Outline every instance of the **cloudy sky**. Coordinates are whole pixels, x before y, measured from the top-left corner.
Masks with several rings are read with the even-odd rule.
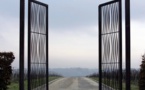
[[[98,5],[102,3],[109,1],[107,0],[40,0],[45,3],[49,4],[49,67],[54,68],[79,67],[92,68],[98,68]],[[13,67],[18,68],[19,62],[19,0],[1,0],[0,5],[0,51],[13,51],[16,57],[15,61],[13,63]],[[141,62],[141,57],[145,52],[145,16],[145,5],[144,7],[145,1],[141,0],[131,0],[131,52],[132,64],[132,68],[139,68],[139,66]],[[26,40],[25,59],[25,67],[27,64],[27,7],[26,9],[26,21],[25,36]],[[123,9],[123,32],[124,32],[125,29],[124,24],[124,7]],[[123,1],[123,8],[124,6],[124,0]],[[26,8],[27,6],[27,0],[26,2]],[[125,52],[125,49],[123,49],[123,52]],[[124,37],[124,33],[123,33],[123,37]],[[124,47],[124,42],[123,45]],[[125,64],[124,62],[122,63]],[[124,60],[124,56],[123,59]]]

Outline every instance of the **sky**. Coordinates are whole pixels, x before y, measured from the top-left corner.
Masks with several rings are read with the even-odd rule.
[[[98,5],[105,2],[110,1],[108,0],[42,0],[40,1],[49,4],[49,67],[52,68],[68,68],[72,67],[93,68],[98,68]],[[19,68],[19,0],[1,0],[0,5],[0,50],[1,52],[6,51],[13,51],[16,58],[12,65],[15,68]],[[138,68],[141,63],[142,56],[145,52],[145,26],[144,28],[145,22],[145,11],[144,7],[145,1],[141,0],[131,0],[131,67],[134,68]],[[25,31],[25,67],[27,67],[27,20],[28,22],[27,13],[27,2],[26,0]],[[124,0],[123,1],[123,26],[122,24],[123,32],[123,67],[125,64],[125,57],[124,59],[125,51],[124,47],[125,43],[124,38],[125,27],[124,22],[125,24],[124,15]]]

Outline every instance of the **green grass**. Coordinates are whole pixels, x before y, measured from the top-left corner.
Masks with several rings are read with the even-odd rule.
[[[17,82],[13,82],[8,86],[8,90],[19,90],[19,83]],[[25,90],[27,90],[27,81],[25,80],[24,82]]]
[[[12,83],[8,86],[8,90],[19,90],[19,86],[18,83]]]
[[[131,90],[139,90],[139,89],[138,85],[132,84],[131,85]],[[125,83],[123,83],[123,90],[127,90],[125,88]]]
[[[99,79],[100,78],[95,77],[90,77],[91,79],[97,81],[98,83]]]
[[[8,90],[19,90],[19,85],[18,81],[16,82],[10,82],[12,83],[8,86]],[[49,78],[49,82],[55,79],[59,78],[60,77],[50,76]],[[25,90],[27,90],[27,80],[25,80],[24,83]]]
[[[131,90],[139,90],[139,86],[137,85],[131,84]],[[125,89],[124,88],[124,90],[125,90]]]
[[[60,77],[54,76],[50,76],[49,78],[49,82],[58,78]]]
[[[131,90],[139,90],[139,89],[138,85],[132,84],[131,85]],[[92,79],[98,82],[99,80],[99,78],[95,77],[89,77]],[[125,88],[125,83],[123,81],[123,87],[122,85],[123,90],[127,90]]]

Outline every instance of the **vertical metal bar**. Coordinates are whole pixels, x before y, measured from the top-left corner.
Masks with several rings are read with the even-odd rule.
[[[50,75],[48,73],[48,68],[49,70],[48,66],[49,68],[48,63],[48,44],[49,46],[48,41],[48,11],[49,9],[47,5],[46,10],[46,90],[48,90],[48,84],[49,86],[48,81],[49,83],[48,79],[48,75]]]
[[[19,74],[20,75],[19,79],[20,77],[19,82],[19,90],[24,90],[24,33],[25,19],[25,0],[20,0],[20,41],[19,45],[20,43],[19,50],[20,50],[19,54],[20,58],[19,65]]]
[[[102,69],[101,65],[102,57],[102,48],[101,35],[101,28],[102,24],[101,20],[102,16],[101,11],[101,6],[99,6],[99,8],[98,12],[99,10],[98,14],[99,13],[98,17],[99,29],[99,90],[102,90]]]
[[[131,90],[130,86],[130,82],[131,70],[130,71],[131,67],[131,64],[130,66],[131,61],[130,54],[131,54],[130,49],[130,0],[125,0],[125,26],[126,30],[125,28],[126,43],[126,90]]]
[[[119,0],[119,55],[120,53],[119,58],[119,90],[122,90],[122,2],[123,1]]]
[[[31,74],[30,76],[31,72],[31,55],[30,51],[31,47],[31,2],[32,1],[28,0],[28,90],[31,90],[31,82],[30,78],[31,80]]]

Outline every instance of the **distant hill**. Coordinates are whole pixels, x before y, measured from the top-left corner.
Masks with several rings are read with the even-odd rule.
[[[80,68],[52,68],[54,69],[49,69],[49,73],[56,73],[63,76],[67,77],[71,77],[82,76],[86,76],[94,73],[98,73],[98,69],[94,69]]]

